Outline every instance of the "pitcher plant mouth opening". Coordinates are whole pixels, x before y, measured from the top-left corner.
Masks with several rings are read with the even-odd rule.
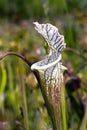
[[[35,63],[31,66],[32,71],[33,70],[37,69],[38,70],[44,70],[53,66],[57,64],[61,59],[61,54],[60,54],[57,60],[53,61],[54,62],[48,63],[46,66],[45,61],[48,59],[45,59],[39,62]],[[43,64],[41,64],[42,61]]]

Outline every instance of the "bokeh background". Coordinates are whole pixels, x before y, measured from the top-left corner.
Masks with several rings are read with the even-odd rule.
[[[87,128],[87,0],[29,0],[0,0],[0,53],[4,51],[14,51],[25,56],[27,59],[35,57],[36,59],[43,58],[47,53],[47,47],[44,39],[36,32],[34,28],[33,21],[37,21],[41,23],[46,23],[48,22],[58,27],[60,33],[65,36],[65,41],[68,49],[63,52],[63,64],[68,67],[68,71],[64,73],[66,92],[67,110],[68,130],[87,130],[85,127]],[[43,98],[36,79],[30,69],[23,61],[19,59],[15,56],[9,56],[3,59],[5,60],[0,61],[0,130],[25,130],[25,124],[30,127],[26,130],[51,130],[52,126],[47,112]],[[27,119],[27,124],[26,122]]]

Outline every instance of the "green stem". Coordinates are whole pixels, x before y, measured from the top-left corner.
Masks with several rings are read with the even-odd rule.
[[[61,91],[60,89],[61,93],[60,91],[61,95],[61,106],[60,104],[61,108],[61,120],[62,126],[62,130],[67,130],[67,125],[66,112],[66,102],[65,89],[63,82],[61,84]]]
[[[9,59],[9,62],[7,62],[8,75],[8,79],[9,83],[8,81],[10,91],[13,92],[14,91],[13,87],[14,89],[13,85],[14,87],[13,76],[13,71],[12,70],[11,61]]]
[[[29,130],[29,126],[28,115],[28,111],[27,104],[26,93],[25,89],[26,87],[25,86],[24,79],[23,75],[19,76],[21,77],[21,91],[23,104],[23,108],[24,118],[24,125],[26,130]]]
[[[0,67],[1,67],[1,76],[0,89],[0,110],[1,108],[3,115],[4,113],[4,102],[2,98],[3,98],[4,91],[6,86],[7,78],[7,74],[6,69],[4,63],[5,62],[3,62]]]

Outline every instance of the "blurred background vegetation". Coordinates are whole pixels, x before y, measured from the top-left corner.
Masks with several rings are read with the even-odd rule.
[[[63,63],[68,67],[68,71],[64,74],[65,80],[65,85],[67,92],[67,106],[68,112],[67,116],[68,122],[68,130],[87,130],[87,0],[29,0],[0,0],[0,52],[5,51],[14,51],[24,55],[28,60],[30,56],[37,57],[41,58],[45,56],[46,52],[46,46],[44,46],[44,39],[38,35],[34,29],[33,21],[38,21],[41,23],[45,23],[49,22],[58,27],[59,28],[59,32],[65,36],[65,40],[68,48],[69,47],[73,49],[71,50],[66,49],[63,53]],[[28,66],[21,60],[14,56],[9,56],[1,62],[0,60],[0,130],[25,130],[25,124],[29,126],[29,130],[51,130],[51,123],[49,118],[47,112],[43,98],[39,89],[38,84],[33,74]],[[28,122],[25,121],[28,119]]]

